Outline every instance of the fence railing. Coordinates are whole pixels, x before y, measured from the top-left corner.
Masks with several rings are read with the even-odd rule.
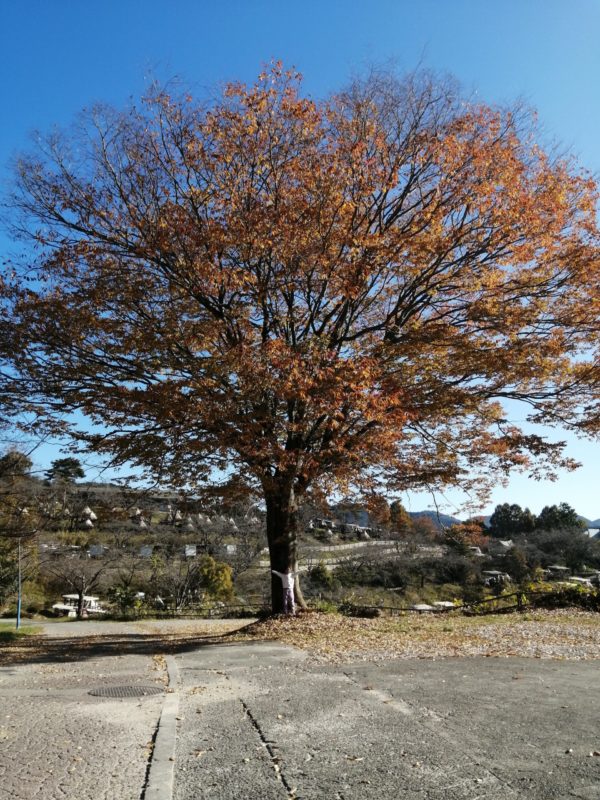
[[[349,601],[338,603],[331,603],[342,613],[352,616],[378,616],[383,614],[390,616],[409,614],[431,614],[438,615],[459,612],[468,615],[502,614],[542,607],[551,608],[570,606],[600,611],[600,589],[584,590],[573,586],[571,589],[539,590],[523,590],[483,598],[479,598],[453,605],[419,609],[411,606],[369,605]],[[262,602],[232,603],[209,606],[194,605],[179,609],[145,610],[133,611],[123,615],[114,615],[130,618],[139,618],[148,617],[162,619],[187,618],[193,619],[246,618],[270,614],[270,604],[265,598]]]
[[[539,608],[577,607],[600,612],[600,589],[588,590],[572,587],[572,589],[519,591],[478,599],[448,607],[437,607],[422,609],[409,606],[389,606],[383,605],[373,606],[349,603],[343,604],[340,608],[343,612],[360,616],[362,611],[367,616],[375,616],[378,612],[387,614],[391,616],[410,613],[417,614],[445,614],[459,611],[468,615],[500,614]]]

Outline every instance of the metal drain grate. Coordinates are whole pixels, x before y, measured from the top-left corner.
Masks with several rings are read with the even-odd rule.
[[[155,686],[131,685],[129,686],[116,686],[102,687],[90,690],[88,693],[93,696],[117,698],[139,697],[162,694],[165,689]]]

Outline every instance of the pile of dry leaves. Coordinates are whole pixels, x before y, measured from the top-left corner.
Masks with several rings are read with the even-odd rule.
[[[539,611],[532,613],[490,617],[467,617],[454,613],[442,615],[411,615],[370,619],[351,618],[333,614],[303,613],[294,618],[279,617],[256,623],[235,634],[237,638],[281,641],[308,651],[314,661],[338,663],[355,660],[377,660],[393,658],[435,658],[453,656],[517,656],[564,659],[587,659],[600,658],[600,614],[569,610],[565,611]]]
[[[367,619],[314,612],[304,612],[295,617],[277,617],[248,624],[239,620],[195,621],[159,624],[140,622],[126,628],[114,623],[108,632],[95,625],[92,629],[101,635],[81,634],[73,637],[65,627],[64,636],[30,635],[2,645],[0,649],[0,664],[57,661],[72,661],[94,655],[177,653],[202,646],[234,641],[280,641],[307,651],[312,662],[337,663],[356,661],[375,661],[393,658],[436,658],[454,656],[517,656],[576,660],[600,658],[600,614],[573,610],[561,610],[483,617],[467,617],[457,612],[431,615],[407,614],[401,616]]]

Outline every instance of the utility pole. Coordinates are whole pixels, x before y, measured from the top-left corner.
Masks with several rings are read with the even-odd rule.
[[[16,625],[16,629],[19,629],[21,621],[22,588],[21,558],[21,537],[19,537],[18,542],[18,587],[17,608]]]

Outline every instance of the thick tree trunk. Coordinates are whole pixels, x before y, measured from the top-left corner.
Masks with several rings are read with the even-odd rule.
[[[82,590],[77,592],[78,593],[77,606],[77,618],[79,619],[83,618],[84,614],[84,595],[86,591]]]
[[[267,534],[271,569],[283,573],[290,570],[295,572],[297,568],[297,507],[293,489],[285,488],[278,492],[270,492],[266,494],[266,512]],[[278,614],[283,612],[283,591],[281,579],[271,572],[271,593],[272,613]],[[295,584],[296,601],[302,607],[306,607],[301,592],[297,578]]]

